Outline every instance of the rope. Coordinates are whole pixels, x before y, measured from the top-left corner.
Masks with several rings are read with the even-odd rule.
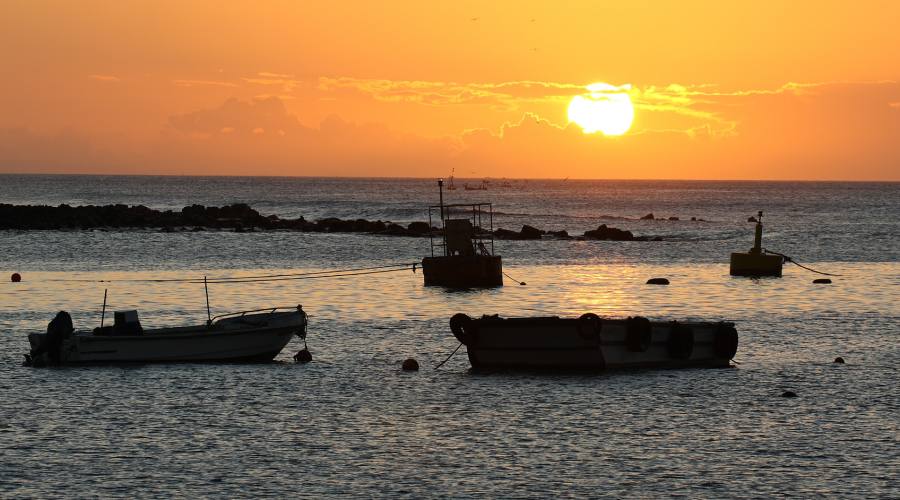
[[[512,280],[516,282],[520,285],[522,286],[526,285],[526,283],[522,281],[517,280],[504,271],[503,270],[503,275]]]
[[[403,263],[391,265],[318,271],[299,273],[239,276],[206,278],[206,283],[238,283],[295,280],[352,276],[382,273],[407,270],[410,266],[414,267],[419,263]],[[167,279],[112,279],[106,280],[84,279],[52,279],[47,281],[64,282],[97,282],[101,283],[112,282],[141,282],[164,283],[188,283],[195,284],[205,282],[199,278],[169,278]]]
[[[764,253],[772,254],[780,256],[784,258],[786,262],[792,263],[806,270],[823,275],[830,276],[841,276],[840,274],[836,274],[819,271],[803,265],[796,261],[791,257],[781,253],[764,249]]]
[[[446,359],[436,366],[435,366],[434,370],[438,369],[446,363],[460,348],[460,347],[464,344],[460,343],[453,352],[451,352],[449,356],[448,355]]]

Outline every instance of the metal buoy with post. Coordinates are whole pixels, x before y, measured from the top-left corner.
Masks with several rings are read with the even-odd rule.
[[[756,221],[754,245],[747,253],[739,252],[735,252],[731,254],[730,261],[730,274],[733,276],[746,276],[757,277],[766,276],[781,277],[784,258],[779,255],[767,254],[762,247],[762,220],[763,212],[759,210]]]

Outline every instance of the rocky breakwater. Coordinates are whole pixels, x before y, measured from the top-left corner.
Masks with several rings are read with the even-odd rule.
[[[364,219],[348,220],[329,218],[316,221],[309,221],[302,217],[295,219],[284,219],[274,215],[264,216],[246,204],[239,203],[220,207],[188,206],[179,211],[152,209],[142,205],[130,206],[120,204],[100,206],[71,206],[64,204],[57,206],[37,206],[0,204],[0,229],[37,230],[96,229],[156,229],[168,232],[214,230],[254,231],[259,230],[282,230],[306,232],[350,232],[410,236],[428,235],[433,229],[423,222],[416,222],[403,226],[386,221],[369,221]]]
[[[327,218],[311,222],[302,217],[294,219],[281,218],[276,215],[264,216],[246,204],[239,203],[220,207],[209,207],[194,204],[179,211],[153,209],[140,205],[71,206],[64,204],[55,207],[41,205],[37,206],[0,204],[0,230],[105,230],[150,229],[168,232],[217,230],[229,230],[238,232],[269,231],[277,230],[286,231],[336,233],[361,233],[381,235],[421,237],[440,233],[440,229],[419,220],[405,225],[379,220]],[[503,240],[579,239],[584,240],[641,241],[662,239],[657,237],[635,236],[629,231],[608,227],[604,224],[577,237],[570,236],[566,230],[548,231],[524,224],[520,231],[498,229],[493,232],[493,237]],[[477,232],[487,235],[485,230],[477,228]]]
[[[524,225],[520,231],[516,231],[504,229],[498,229],[494,231],[494,237],[503,240],[538,240],[543,238],[569,240],[573,239],[582,240],[625,241],[662,241],[662,238],[657,236],[635,236],[631,231],[619,229],[602,224],[597,229],[587,231],[581,236],[570,236],[566,230],[554,231],[547,231],[539,229],[529,225]]]

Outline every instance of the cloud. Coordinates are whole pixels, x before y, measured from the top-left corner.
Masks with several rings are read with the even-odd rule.
[[[276,86],[280,87],[282,93],[288,94],[292,92],[299,86],[304,83],[300,80],[296,79],[291,75],[266,72],[260,72],[255,76],[242,78],[243,81],[250,84],[266,86]]]
[[[676,103],[673,113],[683,117],[682,124],[692,126],[657,129],[645,127],[639,132],[617,137],[581,134],[574,125],[561,127],[528,113],[520,121],[507,123],[498,131],[470,130],[463,136],[464,146],[459,159],[462,164],[480,165],[492,175],[517,176],[546,176],[549,171],[556,176],[587,177],[682,178],[743,178],[898,179],[900,158],[900,116],[891,105],[900,99],[900,84],[893,82],[788,84],[772,90],[726,92],[678,86],[642,90],[635,100],[640,107],[652,103]]]
[[[184,87],[198,87],[207,86],[230,87],[240,87],[236,83],[224,81],[208,80],[175,79],[171,82],[177,86]]]
[[[200,137],[207,137],[224,133],[243,135],[254,134],[254,130],[283,131],[287,133],[299,133],[306,130],[292,113],[288,112],[282,100],[274,97],[264,99],[244,101],[234,98],[227,100],[217,108],[200,110],[170,117],[168,121],[168,127],[183,134]]]
[[[121,81],[121,78],[111,75],[90,74],[92,75],[88,75],[88,78],[98,81],[104,82],[117,83]]]
[[[529,81],[518,81],[495,83],[465,83],[430,81],[367,79],[344,77],[333,78],[321,77],[318,83],[318,89],[327,92],[342,90],[353,90],[383,102],[410,102],[433,106],[476,104],[497,106],[508,109],[518,109],[523,103],[548,102],[562,102],[577,94],[585,92],[585,87],[581,85],[551,82]]]
[[[443,176],[452,169],[480,176],[515,177],[789,179],[897,179],[900,174],[900,82],[833,82],[829,83],[789,83],[775,88],[726,90],[710,85],[631,86],[629,93],[638,109],[632,131],[618,138],[584,133],[574,124],[559,123],[525,109],[495,127],[469,129],[450,136],[430,137],[393,130],[386,123],[358,123],[333,115],[312,125],[300,121],[306,106],[320,106],[318,99],[296,99],[289,110],[285,100],[274,96],[257,99],[228,99],[218,106],[171,115],[156,138],[124,144],[114,135],[90,137],[71,131],[47,135],[23,129],[0,130],[0,168],[9,171],[123,171],[149,173],[288,175]],[[385,99],[431,99],[436,107],[511,99],[518,103],[583,92],[582,86],[531,82],[468,85],[443,87],[436,82],[336,81],[319,81],[327,91],[319,99],[335,98],[334,91],[373,92]],[[422,114],[421,121],[437,116]],[[480,109],[471,116],[484,116]]]
[[[162,137],[154,146],[156,162],[176,171],[214,169],[220,173],[242,175],[336,175],[359,176],[415,176],[423,174],[422,165],[446,171],[458,142],[451,139],[433,139],[391,131],[385,124],[359,124],[346,121],[336,116],[329,116],[316,127],[301,125],[296,115],[288,111],[281,99],[270,97],[266,99],[248,101],[229,99],[219,107],[171,116]]]

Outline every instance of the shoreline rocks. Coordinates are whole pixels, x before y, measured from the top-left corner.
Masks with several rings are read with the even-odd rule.
[[[440,234],[440,229],[420,220],[405,225],[379,220],[326,218],[311,222],[304,218],[284,219],[276,215],[264,216],[244,202],[220,207],[197,205],[186,206],[180,211],[152,209],[142,205],[129,206],[122,204],[99,206],[90,205],[74,207],[66,204],[57,206],[0,204],[0,230],[83,230],[146,229],[164,232],[198,232],[213,230],[240,232],[281,231],[335,233],[361,233],[391,236],[424,237]],[[502,240],[540,240],[545,238],[561,240],[660,241],[660,237],[636,237],[629,231],[601,225],[595,230],[586,231],[582,237],[572,237],[566,230],[548,231],[526,224],[518,231],[499,228],[493,232],[494,238]],[[487,232],[476,227],[482,234]]]

